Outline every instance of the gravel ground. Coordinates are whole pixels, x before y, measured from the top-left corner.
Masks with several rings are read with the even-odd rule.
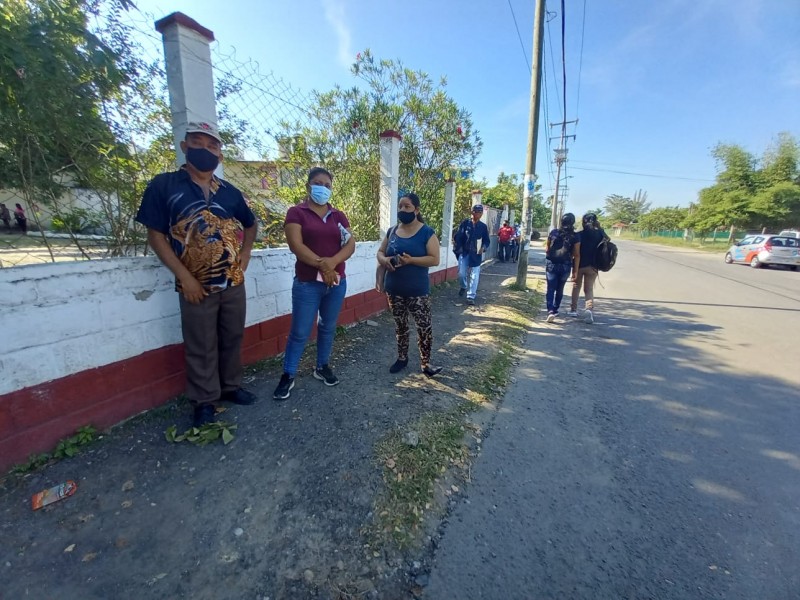
[[[385,488],[374,448],[393,431],[406,431],[420,416],[448,409],[464,400],[477,365],[485,364],[496,351],[492,334],[506,298],[502,284],[516,273],[516,265],[489,264],[484,268],[477,307],[466,307],[453,281],[434,290],[434,363],[445,367],[442,375],[430,380],[420,373],[414,333],[408,369],[394,376],[387,372],[395,357],[394,326],[388,312],[348,329],[337,337],[332,365],[342,383],[330,389],[310,376],[313,347],[309,346],[290,400],[278,404],[270,398],[280,373],[279,360],[268,361],[250,374],[247,385],[262,399],[254,406],[225,406],[218,418],[237,424],[234,441],[226,446],[219,442],[203,447],[166,442],[163,431],[174,423],[180,431],[189,425],[190,409],[180,401],[150,412],[110,431],[75,457],[57,462],[24,477],[10,475],[0,480],[0,600],[32,597],[88,600],[113,598],[278,599],[412,598],[424,591],[431,558],[455,500],[452,484],[462,493],[469,466],[444,474],[417,545],[402,550],[390,545],[377,546],[366,532],[375,521],[374,504]],[[76,495],[34,513],[30,508],[31,494],[69,479],[78,482]],[[482,437],[489,432],[494,412],[491,407],[469,416]],[[473,457],[479,447],[472,436],[466,436]]]

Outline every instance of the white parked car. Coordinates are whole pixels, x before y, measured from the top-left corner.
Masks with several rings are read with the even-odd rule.
[[[726,263],[745,263],[756,269],[768,265],[781,265],[786,266],[792,270],[796,270],[800,264],[800,238],[770,234],[757,234],[747,236],[737,243],[730,247],[724,258]]]

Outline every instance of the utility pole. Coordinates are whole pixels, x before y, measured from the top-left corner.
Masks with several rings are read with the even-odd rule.
[[[530,208],[531,198],[534,194],[536,178],[535,169],[539,123],[541,80],[541,63],[543,43],[543,35],[545,11],[545,0],[536,0],[533,35],[531,82],[527,155],[525,175],[523,185],[523,200],[521,224],[521,234],[516,283],[521,289],[526,287],[528,259],[527,247],[530,242],[532,212]]]
[[[554,197],[551,209],[551,229],[557,229],[560,223],[559,208],[559,186],[561,169],[567,159],[567,154],[566,141],[569,137],[575,139],[576,135],[566,135],[566,125],[572,123],[577,123],[578,119],[571,121],[565,121],[558,123],[550,123],[551,127],[561,125],[561,133],[559,147],[554,150],[557,168],[556,183]]]

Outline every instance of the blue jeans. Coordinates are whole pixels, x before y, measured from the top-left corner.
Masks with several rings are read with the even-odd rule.
[[[547,259],[546,264],[546,280],[547,284],[546,295],[546,301],[548,313],[553,313],[557,314],[563,297],[564,287],[570,276],[572,266],[572,262],[562,263],[553,263]]]
[[[480,274],[480,266],[474,267],[469,267],[469,255],[465,254],[459,257],[458,265],[459,267],[459,284],[461,288],[466,290],[467,299],[475,299],[477,291]]]
[[[302,282],[295,278],[292,289],[292,313],[291,326],[286,347],[283,367],[285,372],[294,377],[297,372],[300,360],[315,320],[317,320],[317,368],[328,364],[333,345],[338,316],[346,294],[347,281],[344,277],[338,286],[329,287],[322,282]]]

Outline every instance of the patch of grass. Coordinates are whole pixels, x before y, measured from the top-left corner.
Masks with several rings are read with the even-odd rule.
[[[373,537],[390,540],[400,547],[407,547],[416,539],[425,514],[431,507],[436,480],[452,466],[464,467],[469,459],[469,450],[463,441],[466,428],[462,415],[457,409],[446,412],[426,414],[404,432],[397,430],[379,443],[376,452],[377,458],[383,466],[384,495],[376,505],[376,523]],[[408,435],[417,436],[413,441],[406,439]]]
[[[692,249],[713,253],[724,253],[730,246],[729,242],[720,240],[703,242],[697,238],[692,241],[686,241],[681,238],[659,237],[660,236],[641,237],[636,235],[624,234],[620,238],[627,240],[643,242],[653,244]]]
[[[262,359],[244,367],[244,372],[245,376],[252,376],[272,369],[282,365],[283,357],[279,355]]]
[[[461,402],[446,412],[428,413],[416,421],[392,432],[376,446],[376,457],[383,469],[384,493],[376,502],[374,513],[376,518],[369,532],[374,549],[386,541],[402,548],[412,545],[418,538],[425,516],[433,507],[437,481],[452,468],[467,469],[470,461],[470,450],[465,441],[465,433],[472,428],[465,420],[465,416],[502,394],[507,384],[524,335],[534,313],[541,301],[541,295],[534,290],[516,291],[511,290],[491,307],[492,315],[501,324],[490,329],[491,343],[496,350],[483,366],[475,370],[465,384],[469,391],[463,397]],[[405,437],[416,433],[419,442],[415,445]]]
[[[52,461],[74,456],[80,452],[81,448],[92,443],[97,438],[97,432],[94,427],[87,425],[77,430],[75,434],[59,441],[52,453],[46,453],[31,455],[26,463],[14,466],[10,473],[19,475],[35,471],[44,466]]]

